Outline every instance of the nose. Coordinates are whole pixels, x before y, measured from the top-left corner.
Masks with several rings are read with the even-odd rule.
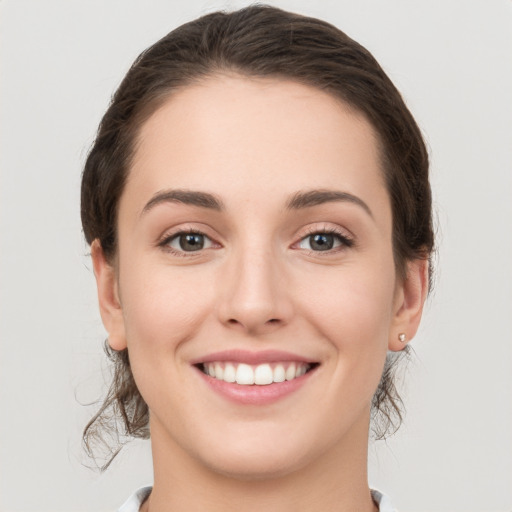
[[[288,323],[292,314],[292,307],[284,269],[276,256],[269,250],[254,249],[241,251],[239,255],[229,259],[226,264],[220,277],[219,289],[222,290],[220,303],[218,309],[221,322],[227,326],[255,336],[267,334]]]

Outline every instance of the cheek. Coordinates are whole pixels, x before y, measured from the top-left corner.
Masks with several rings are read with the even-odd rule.
[[[391,258],[373,265],[349,266],[324,276],[316,275],[315,286],[304,287],[299,295],[305,298],[301,305],[301,313],[316,330],[318,334],[330,344],[331,350],[337,354],[329,363],[337,367],[332,369],[344,383],[339,386],[359,387],[367,390],[367,395],[371,397],[380,379],[386,356],[392,317],[395,282],[394,266]]]
[[[203,284],[209,281],[188,269],[178,270],[158,264],[141,264],[139,259],[139,264],[133,268],[126,266],[124,275],[121,276],[121,298],[125,322],[128,346],[131,350],[141,346],[149,348],[145,355],[157,354],[154,349],[169,351],[174,351],[180,342],[192,336],[200,326],[202,315],[206,308],[206,304],[212,301],[211,290]]]
[[[305,285],[301,286],[300,295],[306,299],[302,305],[304,315],[310,313],[312,319],[318,318],[318,327],[323,326],[331,332],[333,339],[341,338],[344,342],[349,344],[356,343],[358,338],[357,333],[382,332],[387,334],[392,317],[395,283],[395,274],[392,258],[388,257],[365,263],[348,264],[335,270],[331,268],[325,271],[316,273],[313,280],[309,280]],[[366,343],[379,342],[379,339],[366,339]]]
[[[206,289],[200,287],[205,279],[191,277],[190,273],[147,263],[141,259],[131,268],[125,264],[124,273],[120,277],[120,287],[127,342],[132,372],[139,391],[152,411],[161,411],[162,401],[170,403],[172,411],[179,406],[183,389],[180,384],[187,377],[183,370],[189,366],[183,364],[181,347],[196,336],[203,322],[208,309],[213,299]]]

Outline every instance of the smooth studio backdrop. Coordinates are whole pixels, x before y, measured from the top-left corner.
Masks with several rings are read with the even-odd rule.
[[[108,377],[102,346],[105,337],[97,307],[94,280],[79,221],[79,193],[81,166],[110,96],[135,57],[149,45],[180,24],[219,8],[234,9],[248,4],[242,1],[0,0],[1,113],[0,150],[0,292],[1,340],[0,363],[0,512],[103,512],[115,510],[137,487],[153,481],[148,441],[129,444],[102,476],[82,466],[88,462],[80,447],[81,431],[96,408],[80,405],[98,399],[105,391],[104,377]],[[512,511],[512,2],[508,0],[436,0],[427,2],[399,0],[324,1],[282,0],[270,4],[328,20],[365,46],[376,56],[403,94],[423,130],[432,153],[432,179],[439,229],[439,255],[435,290],[428,303],[421,331],[413,342],[415,355],[405,374],[404,395],[408,411],[403,427],[393,439],[371,445],[370,456],[370,484],[390,494],[398,509],[410,512],[489,512]]]

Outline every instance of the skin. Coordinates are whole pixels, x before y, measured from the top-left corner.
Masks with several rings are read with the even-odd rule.
[[[399,332],[411,339],[417,330],[426,293],[426,261],[409,262],[406,280],[397,279],[392,250],[392,213],[381,170],[376,134],[364,117],[325,92],[289,81],[218,75],[173,94],[142,126],[133,165],[120,201],[118,223],[119,245],[115,263],[105,261],[99,242],[93,242],[92,252],[102,317],[114,350],[128,348],[136,384],[149,407],[155,481],[153,492],[142,508],[151,512],[237,510],[294,511],[375,511],[367,481],[367,446],[371,400],[380,378],[388,350],[402,350]],[[236,404],[213,392],[190,362],[213,352],[240,348],[255,352],[269,349],[290,351],[320,364],[301,388],[271,405]],[[173,189],[209,192],[224,202],[223,212],[169,200],[146,206],[156,194]],[[342,191],[358,198],[368,209],[353,201],[333,201],[288,211],[285,204],[295,193],[313,189]],[[185,228],[208,235],[205,249],[175,255],[161,242]],[[328,251],[313,250],[310,234],[334,229],[353,243],[334,237],[335,247]],[[179,250],[178,238],[170,244]]]

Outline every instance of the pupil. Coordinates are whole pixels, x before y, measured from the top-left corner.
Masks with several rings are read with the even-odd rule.
[[[186,234],[180,236],[180,245],[183,250],[196,251],[202,249],[204,245],[204,239],[203,235],[197,234]]]
[[[311,247],[315,250],[323,251],[332,249],[334,243],[334,239],[333,235],[327,234],[316,234],[311,237],[312,238]]]

